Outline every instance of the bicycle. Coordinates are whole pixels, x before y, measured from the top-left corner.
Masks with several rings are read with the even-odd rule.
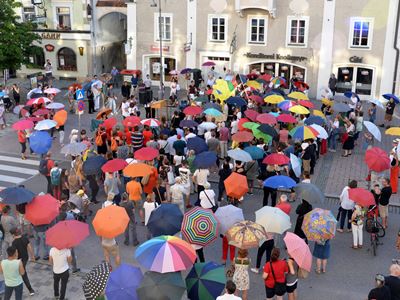
[[[372,248],[372,252],[375,257],[377,254],[377,249],[378,245],[384,244],[379,242],[379,238],[383,238],[385,235],[385,230],[381,223],[378,221],[376,216],[371,216],[373,217],[368,217],[366,221],[366,231],[371,234],[370,235],[371,248],[369,250]]]

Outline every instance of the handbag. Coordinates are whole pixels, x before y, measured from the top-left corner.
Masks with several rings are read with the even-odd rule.
[[[270,262],[270,265],[273,278],[275,282],[274,286],[275,292],[276,295],[281,296],[285,294],[286,292],[286,282],[282,283],[277,282],[275,276],[274,271],[272,266],[272,262]]]
[[[204,189],[203,192],[206,196],[209,202],[212,206],[211,209],[214,213],[216,212],[218,208],[218,204],[216,202],[214,205],[205,191]]]

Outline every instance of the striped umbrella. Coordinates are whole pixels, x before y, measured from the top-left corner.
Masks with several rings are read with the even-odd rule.
[[[146,125],[152,127],[156,127],[160,126],[161,122],[156,119],[152,118],[148,119],[145,119],[141,121],[141,124]]]
[[[290,131],[290,135],[295,139],[305,140],[308,139],[315,139],[319,134],[319,132],[313,128],[309,126],[299,126],[294,128]]]
[[[217,238],[218,234],[218,222],[213,213],[210,209],[206,209],[199,207],[195,207],[189,211],[184,214],[181,230],[183,236],[189,243],[201,246],[205,246],[211,243]]]
[[[288,111],[289,109],[290,108],[298,104],[294,101],[290,100],[285,100],[281,102],[277,105],[281,110]]]

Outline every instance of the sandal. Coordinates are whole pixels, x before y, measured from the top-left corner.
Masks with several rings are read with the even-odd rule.
[[[315,271],[317,274],[321,274],[321,270],[315,269]]]

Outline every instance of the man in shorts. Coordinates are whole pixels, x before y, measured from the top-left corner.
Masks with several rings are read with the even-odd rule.
[[[382,219],[382,224],[385,229],[387,228],[388,207],[390,198],[392,193],[392,189],[390,185],[390,181],[388,178],[384,178],[382,182],[383,186],[380,193],[379,200],[379,204],[378,208],[379,210],[379,214]]]

